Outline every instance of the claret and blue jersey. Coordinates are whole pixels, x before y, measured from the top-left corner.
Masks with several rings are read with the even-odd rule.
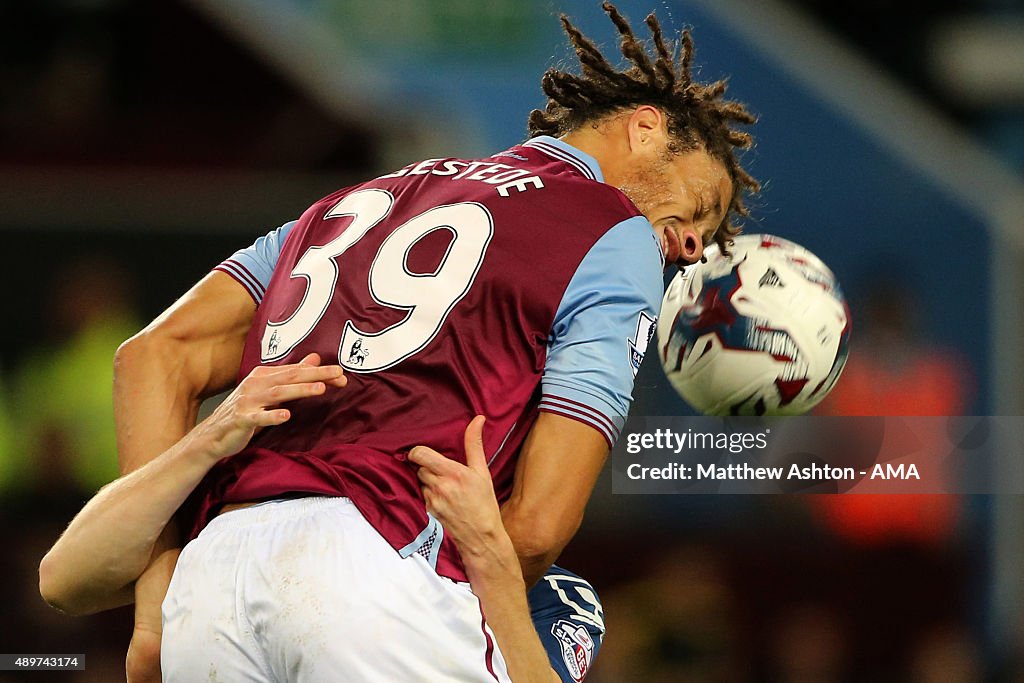
[[[510,495],[517,453],[540,410],[588,424],[613,445],[629,409],[634,377],[650,338],[662,296],[662,253],[649,223],[619,190],[605,184],[596,160],[559,140],[541,137],[483,160],[429,159],[331,195],[217,266],[244,286],[258,306],[242,359],[240,378],[260,364],[294,362],[313,351],[342,363],[350,379],[347,388],[305,400],[286,426],[262,431],[244,451],[213,469],[191,501],[196,514],[194,536],[221,504],[295,495],[348,496],[364,516],[401,555],[422,554],[440,575],[466,580],[458,554],[440,526],[426,513],[415,472],[404,456],[414,445],[427,444],[450,457],[462,459],[462,431],[475,414],[487,415],[484,444],[499,501]],[[565,681],[583,680],[604,631],[600,604],[591,586],[575,575],[554,567],[528,595],[534,620],[553,665]]]
[[[443,454],[461,459],[463,429],[477,413],[489,418],[483,438],[498,499],[503,501],[511,491],[517,453],[540,410],[555,413],[591,426],[613,445],[629,409],[634,376],[649,339],[662,296],[662,255],[649,223],[619,190],[605,184],[595,159],[560,141],[543,136],[483,160],[430,159],[333,194],[217,267],[244,285],[258,305],[240,369],[240,378],[260,364],[294,362],[314,351],[345,366],[350,382],[344,390],[304,400],[287,426],[262,431],[243,452],[213,469],[191,501],[197,513],[192,533],[196,535],[219,505],[298,494],[347,496],[391,545],[404,555],[420,551],[441,575],[463,581],[464,573],[455,548],[426,514],[415,473],[404,457],[413,446],[427,443]]]
[[[601,432],[611,445],[615,442],[631,401],[632,382],[651,334],[663,292],[660,275],[663,264],[659,244],[648,221],[635,213],[609,228],[591,247],[581,260],[562,295],[551,330],[543,375],[541,408],[583,421]],[[276,267],[284,242],[299,221],[291,221],[257,239],[252,246],[242,249],[217,267],[239,281],[259,305]],[[523,175],[512,175],[508,166],[491,160],[528,160],[513,149],[482,161],[433,159],[413,164],[383,178],[430,174],[445,178],[498,181],[496,192],[500,193],[512,184],[520,189],[536,187],[533,183],[523,184]],[[603,184],[601,169],[592,157],[557,139],[541,136],[528,141],[522,148],[538,150],[571,166],[584,177]],[[543,188],[543,175],[526,175],[527,180],[533,180]],[[511,169],[527,174],[527,169]]]

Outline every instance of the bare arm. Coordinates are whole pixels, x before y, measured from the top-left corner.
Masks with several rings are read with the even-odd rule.
[[[527,588],[537,582],[577,531],[582,521],[585,507],[608,454],[608,446],[603,436],[593,428],[571,419],[542,411],[525,442],[518,461],[512,494],[501,510],[505,528],[519,557]]]
[[[239,452],[258,429],[283,423],[291,416],[288,410],[276,408],[282,403],[325,392],[327,382],[334,384],[344,380],[340,365],[318,367],[319,359],[314,353],[299,364],[273,367],[257,367],[217,409],[179,442],[142,467],[108,485],[89,501],[40,564],[40,591],[50,605],[75,614],[91,613],[109,606],[110,595],[118,594],[141,574],[149,562],[156,540],[172,515],[218,460]]]
[[[202,399],[229,387],[235,379],[244,343],[256,306],[246,291],[228,275],[216,271],[208,275],[151,324],[120,347],[115,358],[114,403],[118,442],[118,455],[122,473],[131,472],[171,447],[193,427]],[[135,583],[135,629],[128,654],[127,666],[130,681],[159,680],[160,607],[176,563],[180,542],[179,533],[172,519],[154,545],[150,566]]]
[[[523,577],[512,541],[504,529],[483,449],[482,437],[483,417],[476,417],[467,428],[465,439],[467,466],[462,465],[426,447],[416,447],[410,454],[410,460],[421,466],[418,472],[428,509],[438,520],[456,544],[463,560],[472,589],[479,599],[485,616],[496,637],[513,683],[560,683],[561,679],[551,667],[531,618]]]
[[[244,343],[257,306],[242,286],[224,273],[213,271],[141,332],[122,344],[115,357],[114,400],[118,442],[118,456],[123,474],[138,468],[180,440],[193,427],[202,400],[232,386],[239,366]]]

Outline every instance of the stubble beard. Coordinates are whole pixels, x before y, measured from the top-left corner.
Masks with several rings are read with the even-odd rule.
[[[642,214],[646,216],[651,209],[666,202],[670,198],[671,194],[667,173],[670,162],[670,156],[666,153],[636,168],[617,185],[618,189],[624,193]]]

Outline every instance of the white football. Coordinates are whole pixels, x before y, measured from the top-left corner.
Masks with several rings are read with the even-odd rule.
[[[657,328],[658,348],[664,370],[675,389],[694,408],[707,415],[791,415],[805,413],[822,400],[835,385],[847,360],[850,329],[849,310],[834,274],[818,257],[797,244],[772,235],[740,235],[725,257],[716,245],[705,250],[706,263],[690,266],[676,275],[665,294]]]

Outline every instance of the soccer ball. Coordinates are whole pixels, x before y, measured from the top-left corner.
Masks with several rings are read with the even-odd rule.
[[[706,263],[691,265],[676,275],[666,292],[657,328],[658,348],[663,367],[672,385],[689,404],[706,415],[789,415],[805,413],[822,400],[836,384],[847,358],[850,329],[850,312],[833,273],[818,257],[799,245],[771,235],[744,235],[737,237],[728,257],[715,245],[705,250]]]

